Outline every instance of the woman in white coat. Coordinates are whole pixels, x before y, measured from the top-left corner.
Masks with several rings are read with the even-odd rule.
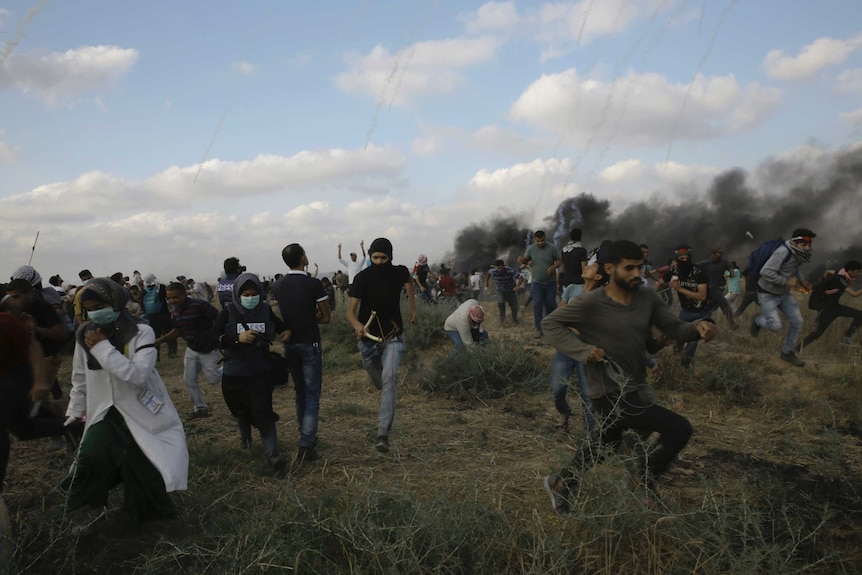
[[[89,283],[81,297],[82,305],[87,309],[90,320],[78,329],[73,361],[72,388],[67,414],[69,421],[86,416],[86,426],[77,459],[69,478],[68,507],[72,509],[89,506],[91,515],[104,514],[110,489],[122,482],[124,486],[124,508],[136,520],[171,518],[176,514],[167,492],[187,489],[188,453],[183,426],[155,366],[158,352],[153,344],[155,338],[153,330],[126,310],[128,295],[124,288],[107,278],[96,278]]]

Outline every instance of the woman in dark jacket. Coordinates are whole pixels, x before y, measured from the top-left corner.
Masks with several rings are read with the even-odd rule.
[[[223,308],[213,327],[213,335],[218,338],[218,347],[224,351],[222,388],[224,400],[237,422],[241,437],[241,448],[248,449],[251,445],[251,426],[257,427],[265,449],[268,463],[274,470],[279,471],[286,467],[287,461],[279,452],[275,422],[279,419],[272,407],[273,379],[269,348],[283,324],[273,313],[262,296],[262,285],[257,276],[250,273],[243,273],[237,277],[233,284],[232,301]]]

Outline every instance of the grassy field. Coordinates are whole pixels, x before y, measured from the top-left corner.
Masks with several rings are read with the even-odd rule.
[[[179,519],[136,526],[121,512],[122,489],[114,490],[109,518],[84,535],[73,535],[61,501],[45,496],[67,471],[72,455],[44,452],[44,442],[14,443],[4,496],[15,524],[15,554],[8,573],[140,573],[498,574],[629,573],[862,573],[862,408],[857,349],[837,345],[846,320],[839,320],[824,337],[802,353],[808,364],[798,369],[778,359],[781,334],[762,333],[754,340],[745,328],[730,333],[721,318],[719,340],[700,347],[693,370],[683,370],[671,348],[657,355],[666,377],[655,387],[661,403],[691,419],[696,435],[660,486],[669,511],[655,512],[642,507],[627,486],[624,462],[619,459],[585,474],[578,506],[565,518],[553,515],[540,479],[570,460],[582,431],[562,432],[548,392],[552,348],[532,338],[532,314],[523,314],[520,326],[497,327],[495,318],[488,321],[494,345],[447,361],[449,344],[441,331],[447,308],[419,305],[420,323],[409,328],[390,453],[382,456],[373,450],[379,395],[362,369],[341,302],[331,325],[324,327],[324,388],[320,421],[320,461],[291,466],[282,476],[268,470],[259,442],[251,451],[240,451],[237,431],[217,388],[204,387],[213,417],[185,422],[191,459],[189,491],[175,494]],[[295,453],[297,435],[291,388],[274,391],[280,443],[286,456]],[[182,361],[163,359],[158,367],[181,414],[191,409],[182,381]],[[490,318],[497,316],[493,302],[486,303]],[[814,321],[806,310],[805,335]]]

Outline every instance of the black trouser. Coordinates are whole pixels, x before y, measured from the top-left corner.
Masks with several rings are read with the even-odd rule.
[[[642,437],[647,437],[654,432],[660,434],[640,463],[649,480],[654,480],[666,471],[678,454],[687,444],[693,432],[692,426],[686,418],[650,401],[645,401],[636,391],[621,397],[605,396],[591,400],[593,411],[600,423],[584,442],[569,465],[560,472],[560,478],[571,492],[577,477],[588,467],[599,463],[610,453],[616,451],[626,431],[632,430]]]
[[[732,327],[734,324],[734,313],[732,308],[725,298],[723,292],[724,291],[714,291],[715,295],[712,303],[713,309],[720,309]]]
[[[158,314],[154,315],[148,316],[149,323],[155,334],[156,338],[160,337],[172,331],[173,327],[170,315],[166,314]],[[174,339],[166,342],[167,348],[170,355],[177,355],[177,340]]]
[[[743,291],[742,300],[737,308],[734,313],[737,316],[741,316],[750,304],[754,303],[758,303],[757,293],[756,289],[754,290],[749,290],[747,289]]]
[[[10,442],[9,431],[13,432],[18,438],[24,440],[63,435],[65,431],[62,418],[41,412],[38,416],[30,419],[29,414],[31,408],[30,391],[32,384],[32,371],[28,362],[21,366],[0,375],[0,491],[2,491],[10,450]]]
[[[839,304],[822,309],[818,314],[815,321],[815,329],[805,337],[802,343],[802,348],[807,346],[823,335],[833,321],[839,317],[846,317],[853,318],[852,322],[845,332],[845,337],[852,337],[862,324],[862,310],[855,309]]]

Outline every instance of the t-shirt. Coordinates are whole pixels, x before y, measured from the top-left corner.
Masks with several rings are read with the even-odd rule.
[[[286,328],[291,331],[291,338],[289,343],[304,344],[320,343],[320,332],[318,323],[315,316],[319,302],[327,301],[328,296],[321,281],[311,277],[305,272],[292,270],[277,282],[274,289],[275,297]]]
[[[564,271],[562,277],[562,285],[566,286],[570,284],[584,284],[584,280],[582,276],[582,262],[586,262],[588,258],[588,252],[581,242],[570,242],[562,249],[562,258]]]
[[[525,257],[532,262],[532,283],[538,283],[543,284],[552,283],[556,283],[556,277],[547,273],[548,268],[554,265],[556,261],[561,259],[559,251],[556,247],[548,243],[542,248],[538,248],[537,244],[532,244],[526,249]]]
[[[378,264],[373,264],[357,274],[348,292],[350,297],[360,299],[360,303],[357,318],[363,325],[367,323],[372,311],[376,311],[376,318],[366,330],[374,336],[388,336],[394,329],[396,334],[401,334],[403,330],[403,323],[400,306],[401,294],[406,284],[410,284],[412,280],[410,272],[404,265]]]
[[[444,275],[440,277],[438,284],[443,293],[447,297],[456,297],[457,293],[456,287],[456,283],[453,277],[448,275]]]
[[[696,292],[698,289],[698,285],[708,284],[706,273],[697,265],[693,265],[688,274],[681,273],[677,267],[673,267],[665,274],[664,281],[669,283],[673,276],[677,276],[679,280],[679,287],[688,290]],[[677,291],[679,301],[682,308],[691,311],[697,311],[706,309],[708,305],[708,300],[702,301],[692,298]]]
[[[189,348],[196,352],[207,353],[215,349],[210,334],[213,324],[220,312],[206,301],[186,297],[183,306],[170,314],[174,327],[180,330],[181,335],[186,341]]]
[[[740,293],[740,285],[741,273],[739,268],[734,268],[724,273],[724,277],[727,278],[728,292],[731,293]]]
[[[34,297],[32,301],[31,307],[28,312],[37,326],[41,328],[49,329],[62,322],[60,318],[53,306],[47,302],[39,298]],[[41,345],[43,353],[46,357],[56,355],[64,345],[65,341],[59,341],[44,337],[37,333],[33,336]]]
[[[850,281],[842,273],[843,269],[837,273],[823,280],[825,283],[823,287],[823,308],[829,308],[839,306],[839,301],[846,289],[850,285]]]

